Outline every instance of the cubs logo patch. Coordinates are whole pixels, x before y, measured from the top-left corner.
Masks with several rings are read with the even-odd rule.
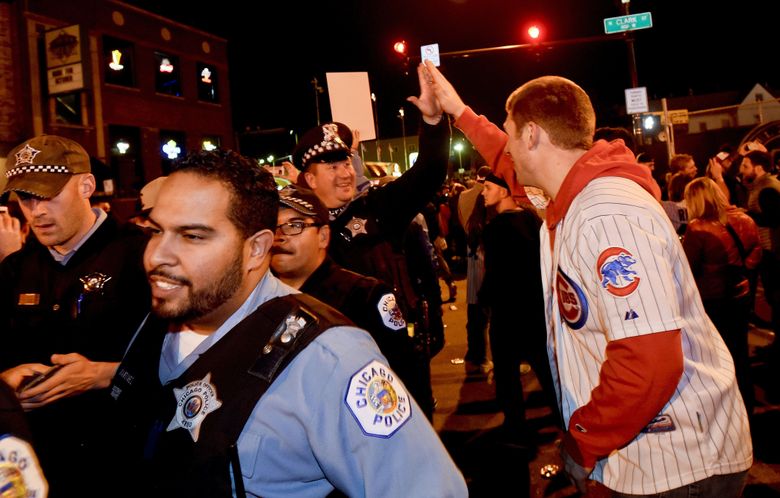
[[[599,256],[597,260],[597,272],[602,277],[601,286],[611,294],[617,297],[626,297],[634,292],[638,287],[641,279],[632,267],[637,261],[630,252],[623,248],[619,247],[611,247],[604,250]]]
[[[191,382],[182,388],[174,388],[174,394],[177,404],[176,410],[172,420],[166,430],[171,431],[181,427],[188,430],[194,442],[197,442],[201,424],[207,415],[219,408],[223,404],[218,400],[215,386],[210,383],[210,372],[203,379]]]
[[[350,379],[345,399],[345,403],[365,434],[374,437],[389,438],[405,424],[412,417],[411,399],[405,388],[388,367],[375,359],[354,374]]]
[[[565,322],[574,330],[580,329],[586,323],[588,316],[588,304],[584,293],[578,285],[559,268],[557,272],[556,283],[556,289],[558,300],[558,305],[560,313]]]
[[[48,485],[32,448],[26,441],[9,435],[0,436],[0,497],[46,497],[48,490]]]
[[[406,323],[397,302],[396,297],[391,292],[382,296],[379,301],[377,307],[383,322],[388,328],[395,330],[406,328]]]

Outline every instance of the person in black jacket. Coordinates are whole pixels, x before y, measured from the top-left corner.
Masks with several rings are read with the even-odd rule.
[[[542,221],[533,210],[520,208],[513,199],[504,179],[491,174],[486,177],[482,193],[486,207],[495,207],[497,213],[485,227],[483,233],[485,257],[485,275],[478,297],[481,304],[488,307],[490,315],[489,335],[494,367],[497,401],[504,414],[503,426],[507,439],[520,444],[533,444],[533,437],[526,424],[523,391],[520,375],[521,359],[528,359],[544,390],[554,414],[558,412],[546,350],[546,332],[539,252],[539,231]]]
[[[448,159],[449,129],[448,122],[432,92],[430,78],[422,65],[417,68],[421,92],[419,98],[410,97],[409,101],[415,104],[422,114],[419,155],[414,165],[397,179],[381,187],[369,189],[358,194],[356,188],[356,175],[350,159],[351,152],[352,132],[345,124],[336,122],[326,123],[305,132],[293,153],[293,160],[300,173],[297,179],[298,185],[311,189],[329,211],[332,236],[328,251],[335,261],[346,268],[382,280],[391,286],[403,313],[414,325],[415,334],[424,333],[424,306],[412,287],[402,249],[404,235],[412,220],[432,200],[445,179]]]
[[[405,384],[428,418],[432,419],[433,408],[429,365],[427,359],[416,350],[413,342],[407,333],[406,322],[391,288],[380,280],[347,270],[335,262],[327,253],[331,233],[328,224],[328,212],[312,191],[298,187],[285,189],[281,194],[278,221],[272,250],[271,269],[285,283],[322,301],[343,313],[357,325],[370,333],[393,369]]]
[[[33,234],[21,250],[4,259],[0,269],[0,377],[14,389],[28,416],[37,451],[51,487],[51,496],[90,496],[104,492],[97,481],[110,478],[112,448],[107,434],[111,434],[110,399],[106,390],[137,325],[150,308],[150,293],[141,261],[147,237],[135,226],[119,226],[115,219],[101,210],[91,208],[89,199],[96,187],[87,152],[75,141],[52,135],[43,135],[26,141],[11,151],[6,162],[8,182],[3,193],[14,191]],[[25,388],[27,381],[41,374],[50,374],[43,381]],[[85,469],[89,469],[90,484],[84,482]]]

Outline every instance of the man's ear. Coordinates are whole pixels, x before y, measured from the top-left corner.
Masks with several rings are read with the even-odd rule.
[[[83,198],[87,199],[95,192],[96,188],[96,181],[95,177],[90,173],[82,174],[78,180],[78,185],[79,195]]]
[[[254,234],[244,243],[247,250],[247,258],[250,270],[258,268],[269,254],[274,238],[274,233],[267,229],[264,229]]]
[[[315,175],[308,170],[304,172],[303,171],[304,178],[310,189],[313,190],[317,188],[316,179],[316,175]]]
[[[319,228],[319,234],[318,232],[319,242],[319,248],[327,248],[329,244],[330,238],[330,229],[329,225],[324,225]]]

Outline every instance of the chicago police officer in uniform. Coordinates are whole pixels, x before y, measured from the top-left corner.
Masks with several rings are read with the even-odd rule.
[[[138,227],[120,226],[115,219],[101,210],[91,208],[89,199],[96,187],[87,152],[75,141],[52,135],[43,135],[26,141],[11,151],[6,162],[8,180],[4,192],[14,191],[33,234],[22,249],[4,259],[0,268],[0,375],[16,392],[28,416],[37,451],[50,484],[52,496],[91,496],[100,486],[96,482],[109,477],[111,446],[106,435],[112,431],[107,411],[112,407],[106,389],[137,324],[149,309],[149,292],[142,266],[142,254],[146,239]],[[89,469],[90,485],[84,485],[84,469]],[[33,385],[26,382],[45,374]]]
[[[391,285],[405,316],[415,323],[415,333],[425,331],[424,318],[417,315],[423,307],[412,288],[402,250],[403,238],[412,220],[434,196],[445,179],[448,160],[449,128],[447,119],[442,119],[442,111],[432,91],[427,70],[421,65],[418,70],[421,92],[420,96],[408,99],[420,109],[422,116],[419,155],[415,165],[392,182],[380,188],[371,188],[357,195],[355,171],[350,160],[352,133],[345,124],[333,122],[321,125],[306,132],[292,155],[299,172],[297,183],[313,191],[330,212],[332,236],[328,252],[336,262],[348,269],[380,279]]]
[[[112,392],[121,413],[129,415],[133,446],[126,451],[142,460],[125,488],[144,496],[231,496],[296,497],[325,496],[336,490],[349,496],[466,496],[466,484],[433,429],[387,363],[368,333],[355,327],[336,310],[282,283],[268,271],[278,212],[278,194],[272,175],[251,160],[229,151],[200,152],[181,161],[163,184],[149,218],[152,234],[143,259],[152,291],[152,315],[142,324],[114,378]]]
[[[406,322],[391,288],[385,282],[346,269],[336,263],[327,253],[330,237],[327,211],[317,197],[310,190],[300,187],[290,187],[281,192],[278,222],[272,251],[271,268],[276,276],[289,285],[315,297],[340,311],[357,325],[370,333],[389,362],[429,418],[432,417],[430,374],[429,362],[415,347],[407,332]]]

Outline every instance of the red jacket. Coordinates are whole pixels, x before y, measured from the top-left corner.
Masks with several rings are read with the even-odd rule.
[[[716,220],[695,219],[689,222],[683,242],[683,247],[688,259],[701,296],[703,300],[729,298],[726,283],[727,265],[742,265],[742,260],[734,240],[723,224]],[[747,255],[745,266],[749,269],[755,269],[760,262],[762,251],[759,241],[758,227],[750,217],[733,206],[727,213],[729,222],[739,237]]]

